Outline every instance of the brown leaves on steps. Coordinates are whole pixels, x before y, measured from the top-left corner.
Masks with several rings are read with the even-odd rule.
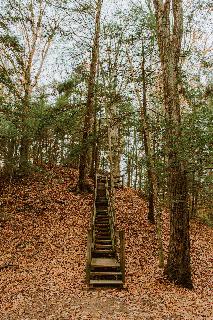
[[[157,244],[154,227],[149,225],[146,218],[147,210],[145,201],[130,189],[119,190],[116,195],[116,204],[119,229],[124,229],[126,238],[126,274],[127,286],[126,290],[121,291],[114,289],[88,291],[85,281],[85,263],[87,230],[89,225],[92,202],[92,195],[86,194],[82,195],[69,192],[77,184],[77,174],[75,170],[56,167],[49,171],[47,175],[36,174],[32,179],[27,179],[19,183],[13,183],[11,187],[5,186],[1,199],[1,208],[6,210],[13,218],[3,223],[1,229],[0,245],[1,253],[0,265],[8,262],[11,266],[0,270],[0,320],[57,319],[61,320],[92,319],[128,319],[212,319],[211,292],[212,280],[210,270],[212,255],[212,239],[213,231],[205,226],[193,222],[191,235],[192,241],[192,263],[194,278],[195,291],[190,292],[172,285],[163,279],[162,271],[158,269]],[[169,230],[167,213],[164,212],[164,246],[167,247]]]

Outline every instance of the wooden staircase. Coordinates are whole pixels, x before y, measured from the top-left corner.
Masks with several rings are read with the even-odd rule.
[[[87,282],[89,287],[123,287],[125,280],[124,250],[124,233],[121,231],[117,232],[115,228],[115,217],[112,200],[109,179],[107,176],[96,176],[94,203],[94,208],[91,220],[91,228],[88,233],[87,260],[86,272],[87,274]]]

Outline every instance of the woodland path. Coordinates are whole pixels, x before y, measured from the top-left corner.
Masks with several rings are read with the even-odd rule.
[[[119,228],[125,230],[126,240],[126,284],[124,289],[100,289],[88,290],[85,279],[85,273],[87,233],[92,205],[92,194],[76,194],[71,191],[77,180],[76,170],[70,169],[55,168],[47,171],[45,175],[35,174],[32,179],[13,184],[10,188],[5,183],[1,196],[1,209],[4,213],[4,221],[0,228],[0,245],[1,251],[0,266],[7,262],[12,265],[0,270],[0,320],[41,320],[114,319],[140,320],[147,319],[194,319],[213,319],[212,294],[211,289],[213,285],[211,270],[213,259],[213,230],[195,221],[191,222],[191,238],[194,291],[179,288],[167,282],[162,276],[162,272],[158,267],[157,247],[154,227],[149,225],[146,218],[146,202],[134,191],[127,188],[116,193],[116,206]],[[166,211],[164,217],[164,248],[168,243],[168,219]]]

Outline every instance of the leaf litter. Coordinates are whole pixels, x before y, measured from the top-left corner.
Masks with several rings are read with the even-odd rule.
[[[147,222],[147,205],[145,200],[135,191],[129,188],[120,189],[116,191],[116,209],[118,229],[125,230],[126,282],[124,289],[100,289],[88,290],[85,280],[85,275],[87,232],[89,225],[93,202],[93,197],[91,193],[79,194],[73,192],[77,183],[78,174],[76,170],[68,168],[55,167],[51,169],[46,168],[45,174],[35,173],[32,177],[1,184],[0,213],[4,212],[4,219],[0,221],[0,250],[0,320],[46,320],[115,319],[119,320],[144,319],[163,319],[167,320],[174,319],[213,319],[212,271],[213,253],[213,230],[197,221],[193,220],[191,224],[191,254],[194,291],[189,291],[170,283],[164,278],[162,269],[158,268],[158,260],[157,241],[154,227]],[[169,235],[169,224],[168,214],[166,209],[163,213],[163,237],[165,256],[167,252]]]

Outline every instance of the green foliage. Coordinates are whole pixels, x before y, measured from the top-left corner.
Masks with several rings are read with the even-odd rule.
[[[211,150],[212,139],[212,135],[213,111],[212,106],[204,104],[199,106],[191,113],[185,115],[183,119],[183,123],[182,128],[184,135],[184,144],[185,155],[188,159],[189,164],[191,165],[191,169],[198,170],[201,165],[205,167],[209,165],[212,161],[213,154]]]
[[[0,137],[6,137],[11,138],[16,136],[17,134],[17,129],[13,123],[9,120],[6,119],[5,116],[4,116],[0,114]]]

